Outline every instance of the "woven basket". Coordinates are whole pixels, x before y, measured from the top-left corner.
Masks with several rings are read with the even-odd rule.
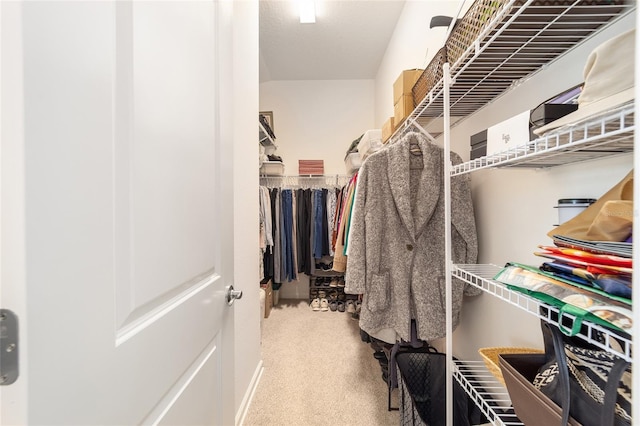
[[[505,384],[499,364],[498,356],[501,354],[515,354],[538,353],[545,353],[541,350],[532,348],[512,347],[489,347],[479,349],[478,351],[482,357],[489,371],[504,385]]]
[[[461,20],[458,21],[445,43],[447,49],[448,59],[451,66],[451,72],[454,72],[460,65],[456,63],[464,56],[466,50],[471,46],[490,25],[496,16],[500,14],[509,2],[509,0],[475,0]],[[535,0],[528,7],[543,7],[560,8],[574,4],[576,0]],[[579,6],[598,6],[607,5],[612,6],[624,4],[626,0],[580,0]],[[510,7],[510,12],[523,6],[527,2],[524,0],[516,0]],[[584,13],[594,13],[587,10]],[[486,36],[491,35],[488,31]]]
[[[498,13],[509,0],[476,0],[471,6],[460,21],[456,25],[452,31],[445,44],[448,51],[449,62],[453,70],[456,63],[463,55],[469,46],[478,38],[481,33],[491,22]]]
[[[414,103],[414,107],[417,107],[430,91],[443,77],[443,66],[447,61],[447,49],[445,45],[438,51],[415,83],[412,89]]]

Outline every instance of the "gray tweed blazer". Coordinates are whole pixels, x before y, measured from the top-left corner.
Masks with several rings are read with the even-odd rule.
[[[430,341],[445,336],[445,274],[443,149],[432,143],[419,133],[408,133],[400,141],[368,157],[360,169],[350,227],[345,285],[345,293],[364,294],[360,317],[360,328],[372,335],[383,329],[394,329],[400,338],[410,341],[410,319],[416,319],[418,339]],[[477,236],[468,173],[451,178],[452,259],[456,263],[475,263],[477,259]],[[454,328],[458,324],[463,295],[478,295],[481,291],[454,278],[452,282],[453,319]],[[412,143],[418,145],[422,153],[422,168],[410,167],[421,160],[409,151]],[[452,151],[451,159],[454,164],[461,164],[461,158]]]

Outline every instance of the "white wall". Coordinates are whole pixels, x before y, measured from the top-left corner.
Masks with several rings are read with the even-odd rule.
[[[633,156],[628,154],[617,157],[542,170],[489,170],[472,173],[471,177],[479,243],[479,263],[493,263],[500,266],[509,260],[538,265],[542,262],[533,253],[538,245],[552,243],[546,234],[557,220],[557,211],[553,207],[559,198],[578,197],[598,198],[630,171],[633,166]],[[561,91],[581,82],[584,63],[591,50],[602,41],[635,25],[634,17],[630,16],[605,33],[553,64],[545,71],[524,82],[508,95],[501,98],[454,126],[451,136],[451,148],[465,159],[469,159],[469,136],[525,110],[532,108]],[[466,299],[461,324],[455,333],[454,355],[466,359],[478,359],[477,348],[492,346],[526,346],[541,347],[540,325],[534,317],[487,294]],[[415,67],[429,43],[425,38],[422,48],[400,49],[393,47],[415,43],[432,8],[421,2],[408,2],[376,78],[376,123],[384,121],[391,112],[389,99],[393,82],[402,69]],[[431,42],[442,43],[438,34]]]
[[[393,83],[402,70],[417,68],[424,69],[429,63],[438,50],[443,47],[446,39],[446,27],[439,27],[429,28],[431,16],[441,15],[446,16],[455,16],[461,7],[468,8],[469,4],[455,0],[410,0],[406,3],[377,73],[375,85],[376,89],[375,123],[379,128],[390,117],[394,115],[393,94]]]
[[[234,159],[234,207],[234,287],[243,291],[243,298],[234,304],[235,344],[235,404],[236,420],[244,413],[261,368],[259,278],[258,261],[259,248],[258,237],[258,142],[257,138],[258,92],[258,4],[257,0],[250,1],[234,2],[234,54],[233,67],[234,83],[233,87],[235,103],[234,108]]]
[[[278,148],[276,154],[282,157],[286,175],[298,175],[298,160],[323,159],[325,174],[346,174],[344,159],[347,150],[352,142],[367,130],[374,128],[374,80],[324,80],[322,81],[273,81],[260,84],[260,111],[273,111],[274,117],[273,127]],[[279,298],[299,298],[304,299],[308,297],[308,276],[300,274],[300,280],[282,284]]]
[[[351,142],[373,126],[374,87],[373,80],[324,80],[322,81],[273,81],[260,84],[260,110],[274,112],[274,130],[278,148],[276,154],[281,156],[285,164],[285,175],[298,175],[298,159],[324,159],[325,174],[345,174],[344,156]]]

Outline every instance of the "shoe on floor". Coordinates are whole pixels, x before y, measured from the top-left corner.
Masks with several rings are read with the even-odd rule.
[[[338,304],[336,300],[333,300],[329,302],[329,309],[333,312],[337,311],[337,308]]]
[[[314,298],[316,299],[313,299],[310,305],[313,311],[320,311],[321,307],[321,303],[319,298]]]
[[[329,304],[326,298],[324,298],[320,300],[320,310],[324,312],[329,310]]]
[[[337,310],[340,312],[345,312],[345,303],[341,301],[338,301],[337,304]]]
[[[356,309],[355,304],[353,300],[347,300],[346,303],[346,312],[352,314],[356,312]]]

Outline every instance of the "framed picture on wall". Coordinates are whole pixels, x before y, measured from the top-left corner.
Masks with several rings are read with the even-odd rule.
[[[274,126],[273,111],[265,111],[263,112],[259,112],[260,115],[263,116],[266,122],[273,133],[275,133]]]

